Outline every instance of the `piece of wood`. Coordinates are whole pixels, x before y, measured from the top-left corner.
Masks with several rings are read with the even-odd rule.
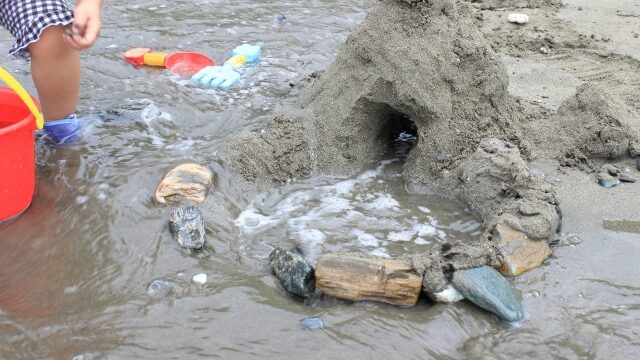
[[[353,301],[368,300],[384,302],[396,305],[407,306],[412,306],[416,303],[421,290],[422,282],[422,276],[416,274],[409,260],[404,260],[378,257],[354,253],[341,253],[339,254],[323,254],[318,259],[315,273],[316,277],[316,286],[325,294],[339,299]]]

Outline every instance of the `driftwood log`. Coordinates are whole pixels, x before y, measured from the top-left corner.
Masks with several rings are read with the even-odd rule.
[[[410,262],[404,260],[378,257],[353,253],[342,253],[340,254],[323,254],[318,259],[316,269],[316,286],[325,294],[339,299],[353,301],[368,300],[384,302],[396,305],[407,306],[414,306],[421,291],[422,277],[414,272]]]

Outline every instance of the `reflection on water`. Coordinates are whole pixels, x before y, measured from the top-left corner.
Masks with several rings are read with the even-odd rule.
[[[564,269],[539,270],[517,284],[520,290],[542,295],[525,299],[525,307],[535,316],[521,328],[511,330],[481,310],[464,303],[448,306],[421,301],[410,309],[370,303],[351,304],[320,297],[304,304],[288,297],[266,266],[268,253],[275,245],[299,246],[311,260],[320,252],[354,250],[390,256],[425,249],[444,239],[470,240],[479,234],[479,224],[457,204],[438,198],[405,194],[400,176],[402,161],[385,161],[350,179],[323,177],[297,181],[262,195],[251,203],[212,158],[221,144],[243,132],[262,128],[268,117],[294,103],[300,79],[328,65],[350,31],[364,16],[365,1],[186,1],[115,0],[105,3],[103,36],[91,51],[83,53],[84,73],[79,111],[89,123],[82,143],[59,148],[37,136],[37,193],[29,210],[17,220],[0,224],[0,359],[70,359],[79,354],[107,359],[222,358],[226,359],[277,358],[410,358],[598,358],[621,353],[633,359],[638,351],[638,288],[613,282],[574,279],[558,284]],[[151,197],[158,181],[169,168],[187,160],[209,165],[217,173],[214,188],[200,210],[206,215],[207,252],[193,253],[182,250],[170,236],[166,222],[174,207],[155,205]],[[147,46],[159,51],[196,50],[223,62],[235,46],[245,42],[262,44],[264,57],[260,64],[242,69],[242,82],[227,92],[200,87],[160,69],[133,67],[121,60],[121,54],[130,47]],[[33,93],[27,62],[2,62]],[[299,329],[299,320],[312,316],[322,317],[326,328],[312,332]],[[190,279],[199,272],[209,275],[206,286],[194,285]],[[0,53],[12,46],[7,32],[0,32]]]
[[[603,225],[604,229],[611,231],[622,232],[635,233],[640,234],[640,221],[615,220],[604,220]]]

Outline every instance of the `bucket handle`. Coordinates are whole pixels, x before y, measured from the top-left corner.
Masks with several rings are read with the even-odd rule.
[[[2,67],[0,65],[0,79],[8,85],[20,98],[25,104],[34,116],[36,121],[36,125],[37,129],[42,129],[44,124],[44,119],[37,106],[31,97],[27,92],[15,78]]]

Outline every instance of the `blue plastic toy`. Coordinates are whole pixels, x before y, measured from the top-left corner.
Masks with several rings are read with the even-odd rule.
[[[235,70],[247,63],[254,63],[260,60],[261,50],[259,46],[253,46],[246,43],[235,48],[232,52],[233,56],[229,59],[221,66],[210,66],[204,68],[191,77],[193,82],[202,84],[216,88],[218,87],[226,89],[232,85],[240,78],[240,74]]]
[[[225,89],[229,88],[232,85],[240,78],[240,74],[236,72],[233,66],[226,64],[222,66],[213,66],[207,67],[201,70],[192,77],[193,82],[204,84],[215,88],[218,87]]]

